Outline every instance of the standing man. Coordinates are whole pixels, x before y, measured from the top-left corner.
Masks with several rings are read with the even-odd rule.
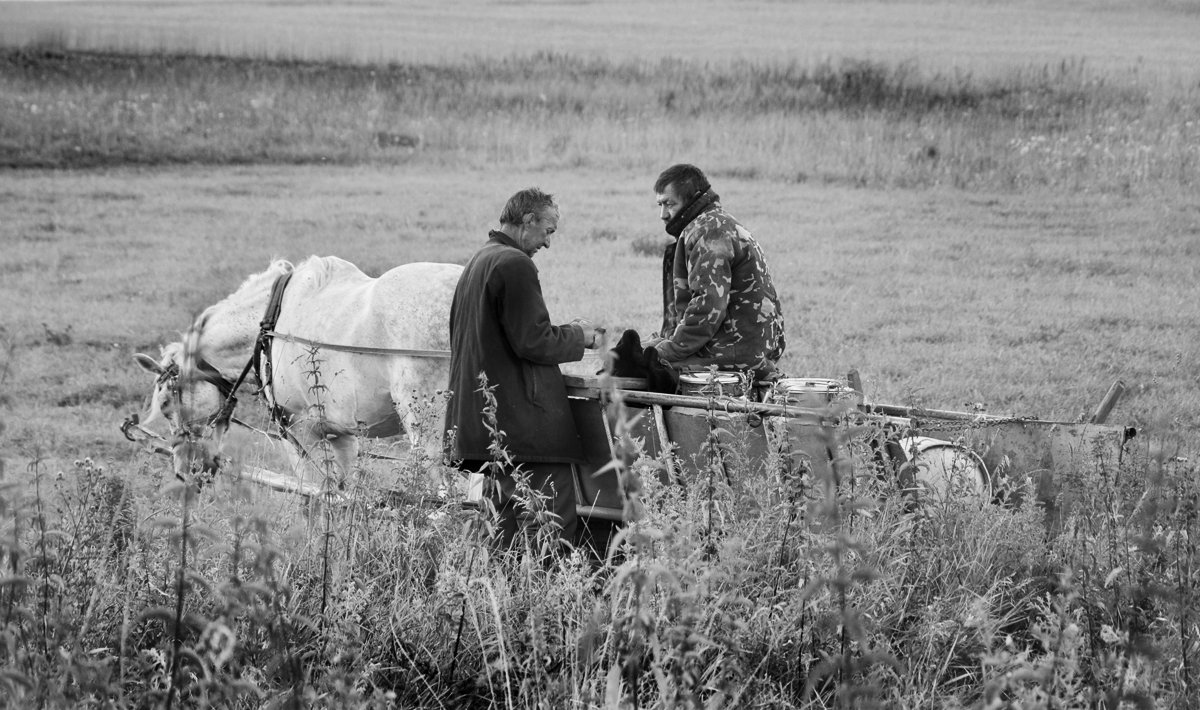
[[[658,355],[677,371],[703,369],[714,364],[722,369],[748,371],[761,378],[772,375],[785,348],[784,324],[780,303],[761,248],[749,231],[723,209],[703,172],[694,165],[678,164],[664,170],[653,185],[666,231],[676,240],[664,252],[663,291],[663,326],[654,345]]]
[[[469,260],[455,290],[450,315],[450,396],[446,420],[450,457],[465,472],[485,469],[492,481],[485,489],[500,515],[499,543],[510,546],[521,528],[522,505],[514,499],[512,467],[518,465],[528,475],[531,488],[547,496],[547,510],[557,516],[563,539],[571,541],[577,527],[572,463],[583,462],[582,446],[570,409],[559,363],[581,360],[585,349],[597,346],[597,332],[584,320],[555,327],[550,321],[532,256],[541,248],[548,248],[559,223],[559,211],[551,195],[531,187],[510,197],[501,215],[499,229],[490,231],[487,243]],[[494,436],[483,419],[486,400],[479,381],[482,372],[495,398],[495,426],[504,433],[500,442],[512,460],[499,466],[490,447]]]

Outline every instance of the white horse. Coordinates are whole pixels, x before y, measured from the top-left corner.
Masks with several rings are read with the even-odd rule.
[[[174,435],[174,463],[178,474],[198,469],[214,472],[219,466],[222,443],[237,395],[260,389],[285,437],[294,445],[294,463],[306,457],[321,460],[320,447],[328,444],[342,476],[350,472],[358,454],[361,435],[383,437],[407,433],[412,444],[432,456],[440,456],[445,400],[441,392],[448,384],[449,308],[462,267],[453,264],[415,263],[399,266],[373,279],[351,264],[337,257],[310,257],[296,266],[279,259],[263,272],[251,276],[231,295],[201,313],[183,342],[166,345],[159,360],[139,352],[134,361],[157,377],[148,412],[131,420],[144,425],[165,417]],[[280,277],[291,274],[276,305],[277,321],[265,315]]]

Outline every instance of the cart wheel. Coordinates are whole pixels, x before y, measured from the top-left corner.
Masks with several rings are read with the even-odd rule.
[[[984,464],[977,454],[965,447],[948,442],[920,437],[900,441],[908,459],[900,468],[898,473],[901,489],[923,502],[942,502],[952,499],[960,500],[977,499],[981,504],[991,500],[991,485]]]

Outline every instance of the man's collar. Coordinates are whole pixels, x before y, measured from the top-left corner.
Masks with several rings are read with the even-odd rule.
[[[720,208],[719,196],[710,188],[697,196],[677,214],[665,224],[665,230],[673,237],[679,237],[686,226],[692,222],[696,217],[712,208]]]
[[[489,239],[520,250],[520,248],[515,239],[504,232],[499,230],[491,230],[489,233]]]

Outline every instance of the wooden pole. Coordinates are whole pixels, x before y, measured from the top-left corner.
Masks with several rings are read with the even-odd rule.
[[[1089,421],[1095,424],[1103,424],[1123,394],[1125,387],[1124,383],[1119,378],[1111,386],[1091,417]]]
[[[673,443],[670,438],[667,428],[663,411],[661,405],[652,405],[652,412],[657,432],[660,442],[660,452],[672,482],[679,480],[679,473],[677,469]]]
[[[877,413],[895,417],[908,418],[926,418],[956,421],[985,422],[994,421],[1008,421],[1013,418],[1000,417],[992,415],[975,414],[945,410],[929,409],[917,407],[906,407],[874,403],[863,405],[863,409],[870,413]]]
[[[642,391],[616,390],[625,402],[650,405],[686,407],[728,412],[751,413],[767,416],[807,419],[814,423],[833,420],[826,408],[806,408],[723,397],[709,397],[667,394]],[[892,423],[911,424],[911,422],[893,422],[897,417],[888,416],[886,412],[873,413],[856,410],[856,415],[861,418],[879,418],[888,420]],[[907,415],[899,418],[908,420]]]
[[[848,371],[847,379],[849,387],[862,395],[864,391],[861,376],[858,370],[855,368]]]
[[[729,412],[748,413],[756,413],[767,416],[804,417],[819,419],[827,415],[823,409],[813,409],[767,403],[763,403],[726,397],[709,397],[686,395],[676,395],[653,392],[626,390],[615,390],[620,393],[624,401],[633,403],[664,406],[676,406]]]

